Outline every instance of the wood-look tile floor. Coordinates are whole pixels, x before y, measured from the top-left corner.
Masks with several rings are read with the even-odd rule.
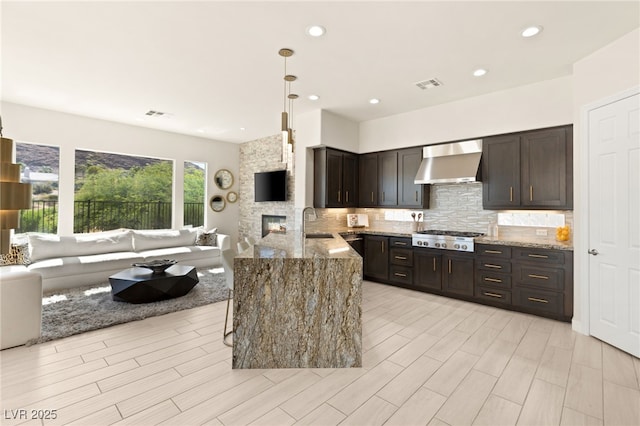
[[[42,344],[1,351],[1,424],[154,425],[248,425],[379,425],[640,425],[640,360],[595,339],[574,333],[569,324],[365,281],[363,291],[363,369],[327,369],[231,370],[231,349],[221,343],[226,302],[134,322]],[[32,410],[55,410],[56,419],[31,420]],[[28,419],[13,419],[26,413]]]

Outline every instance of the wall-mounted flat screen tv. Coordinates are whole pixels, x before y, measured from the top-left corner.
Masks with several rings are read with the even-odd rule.
[[[278,201],[287,201],[287,171],[285,170],[255,173],[254,175],[255,191],[255,202]]]

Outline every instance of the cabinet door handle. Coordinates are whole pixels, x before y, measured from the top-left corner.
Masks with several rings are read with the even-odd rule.
[[[485,277],[484,280],[485,281],[489,282],[502,283],[502,281],[501,279],[497,279],[493,278]]]
[[[448,273],[451,274],[452,272],[452,262],[450,258],[448,261]]]
[[[510,187],[510,202],[513,202],[513,187]]]
[[[385,245],[383,240],[381,243],[382,253],[384,253],[385,249]]]
[[[533,188],[531,184],[529,189],[530,189],[529,193],[530,191],[530,201],[533,201]]]
[[[493,264],[484,264],[485,267],[489,268],[498,269],[502,269],[502,266]]]
[[[338,202],[339,204],[341,201],[341,193],[339,190],[337,194]]]
[[[345,202],[348,203],[349,201],[349,191],[346,191],[345,196]]]
[[[534,302],[540,303],[544,303],[546,304],[550,302],[548,300],[531,297],[528,297],[528,300]]]
[[[415,201],[418,202],[418,191],[415,191]]]
[[[433,270],[435,273],[436,269],[436,259],[434,256],[433,261]]]
[[[383,190],[382,195],[382,202],[386,201],[385,200],[385,193]]]
[[[502,298],[502,295],[495,293],[488,292],[484,292],[482,293],[486,296],[497,298]]]
[[[407,257],[401,256],[395,256],[394,255],[395,259],[400,260],[407,260]]]
[[[371,201],[373,204],[374,200],[374,192],[371,192]]]
[[[406,246],[407,244],[406,242],[396,241],[395,240],[394,245],[402,246]]]
[[[531,278],[540,279],[548,280],[550,278],[547,276],[540,275],[534,274],[529,274],[527,275]]]
[[[533,254],[529,254],[528,257],[537,258],[549,259],[547,258],[550,256],[545,255]]]
[[[395,276],[402,277],[407,277],[407,275],[403,273],[399,273],[398,272],[394,273]]]
[[[504,252],[497,250],[485,250],[485,253],[494,254],[501,254]]]

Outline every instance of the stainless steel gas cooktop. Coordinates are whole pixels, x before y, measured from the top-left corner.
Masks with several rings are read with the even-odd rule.
[[[457,251],[470,252],[474,252],[474,239],[485,234],[474,232],[455,231],[439,230],[425,230],[412,234],[412,245],[416,247],[451,250]]]

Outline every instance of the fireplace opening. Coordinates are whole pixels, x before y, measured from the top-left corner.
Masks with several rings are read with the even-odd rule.
[[[262,215],[262,237],[264,237],[270,233],[286,233],[286,216],[266,215]]]

